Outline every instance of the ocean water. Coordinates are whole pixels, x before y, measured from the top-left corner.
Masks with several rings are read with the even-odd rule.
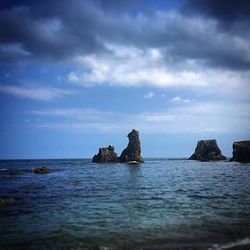
[[[0,199],[8,200],[9,204],[0,206],[0,249],[98,249],[102,250],[117,249],[250,249],[250,164],[242,164],[234,162],[202,162],[179,159],[146,159],[145,163],[138,166],[133,166],[126,164],[93,164],[89,158],[80,160],[39,160],[17,161],[0,161]],[[48,174],[33,174],[26,170],[47,165],[52,171]],[[20,169],[24,172],[19,175],[9,175],[9,169]]]

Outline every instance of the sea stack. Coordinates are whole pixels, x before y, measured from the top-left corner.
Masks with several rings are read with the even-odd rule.
[[[127,136],[128,136],[129,140],[128,146],[123,150],[121,155],[119,158],[120,162],[130,162],[134,161],[140,163],[144,162],[144,161],[141,155],[141,145],[139,137],[139,133],[137,130],[133,129]]]
[[[114,146],[110,145],[108,147],[104,148],[99,148],[99,150],[98,154],[94,155],[93,159],[92,160],[93,163],[114,163],[119,161],[119,159],[115,151]]]
[[[190,160],[209,161],[213,161],[226,160],[226,157],[223,155],[222,154],[220,149],[219,148],[215,139],[211,140],[202,140],[198,141],[197,145],[193,154],[189,159]]]
[[[234,161],[247,163],[250,162],[250,140],[245,140],[247,141],[237,141],[233,143],[233,156],[230,160],[230,161]]]

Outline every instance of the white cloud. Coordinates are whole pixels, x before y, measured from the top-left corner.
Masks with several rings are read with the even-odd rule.
[[[76,91],[65,89],[54,88],[50,87],[51,88],[33,87],[26,87],[14,86],[10,86],[0,85],[0,92],[19,97],[32,99],[42,101],[48,102],[66,95],[73,95],[77,93]]]
[[[79,55],[72,60],[80,68],[69,73],[68,77],[69,81],[85,86],[93,86],[100,85],[129,87],[134,86],[145,86],[161,88],[191,88],[200,91],[205,91],[217,93],[222,93],[226,92],[243,94],[250,97],[248,82],[250,75],[250,71],[244,70],[237,70],[237,61],[250,62],[250,48],[248,39],[228,33],[222,32],[218,28],[218,24],[215,20],[198,17],[186,17],[173,11],[171,12],[166,12],[156,11],[154,18],[154,22],[143,14],[139,14],[136,18],[128,17],[127,21],[129,26],[135,25],[136,29],[140,30],[147,26],[149,30],[157,32],[157,43],[144,46],[137,46],[136,42],[126,45],[122,45],[104,38],[100,40],[109,52],[97,54]],[[162,37],[162,44],[159,37]]]
[[[179,96],[175,96],[177,97],[173,97],[170,101],[177,103],[188,103],[192,101],[189,99],[184,99]]]
[[[91,108],[81,108],[83,109],[77,108],[63,108],[65,109],[59,108],[53,108],[55,109],[44,110],[40,110],[30,111],[29,113],[36,115],[43,116],[48,116],[57,117],[70,120],[87,121],[102,121],[110,119],[114,114],[111,112],[105,112],[101,111]]]
[[[202,67],[200,61],[192,60],[183,60],[182,64],[173,66],[170,61],[166,61],[161,55],[163,52],[160,48],[140,49],[134,47],[124,46],[106,45],[111,52],[108,54],[82,56],[77,56],[74,61],[80,69],[70,72],[68,76],[69,81],[84,86],[94,86],[98,85],[130,87],[139,86],[143,86],[161,88],[189,88],[200,91],[218,94],[218,93],[245,96],[250,96],[250,90],[248,87],[250,75],[250,71],[232,71],[219,68],[206,68]]]
[[[129,131],[132,128],[136,128],[143,133],[190,133],[188,134],[215,133],[249,133],[250,121],[250,107],[249,103],[241,103],[209,102],[193,102],[187,103],[183,103],[177,106],[163,109],[158,112],[144,112],[136,114],[125,114],[99,111],[94,109],[59,109],[39,111],[33,111],[32,114],[39,117],[49,116],[53,117],[52,122],[47,122],[32,124],[38,128],[57,129],[55,128],[66,130],[71,132],[76,131],[85,133],[88,132],[108,132],[112,133]]]
[[[153,60],[158,60],[162,58],[161,54],[159,49],[154,48],[150,50],[151,54]]]
[[[207,85],[207,81],[205,81],[205,77],[199,72],[189,70],[175,71],[166,65],[160,55],[160,49],[150,49],[142,50],[132,47],[109,45],[107,46],[111,51],[110,55],[100,55],[78,56],[73,60],[79,66],[83,68],[83,70],[70,72],[68,76],[69,81],[86,86],[105,85],[115,85],[128,87],[129,86],[150,86],[157,87],[186,86],[198,87]]]
[[[144,96],[145,99],[149,99],[154,97],[155,95],[155,93],[150,91],[151,92],[149,92],[146,94]]]

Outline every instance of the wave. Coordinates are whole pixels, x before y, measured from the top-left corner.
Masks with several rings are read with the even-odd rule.
[[[166,159],[169,161],[175,161],[188,160],[188,158],[184,157],[173,157]]]
[[[134,197],[129,200],[166,200],[162,197],[154,196],[142,196],[140,197]]]
[[[246,238],[232,242],[227,243],[223,244],[214,244],[211,249],[210,247],[208,250],[215,250],[232,249],[248,249],[246,248],[237,248],[240,247],[244,247],[244,246],[248,247],[249,250],[250,248],[250,238],[248,237]]]
[[[196,194],[198,195],[188,195],[188,197],[198,199],[215,199],[226,198],[222,196],[218,196],[204,195],[200,195]]]
[[[4,168],[0,168],[0,171],[7,171],[9,169]]]

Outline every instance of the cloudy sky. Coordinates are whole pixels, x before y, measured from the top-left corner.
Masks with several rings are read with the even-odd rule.
[[[114,144],[119,155],[127,143],[127,133],[133,128],[139,130],[142,142],[142,149],[144,157],[157,156],[190,156],[198,139],[216,138],[224,154],[230,157],[233,140],[250,139],[250,0],[136,0],[132,1],[98,0],[55,0],[43,1],[33,0],[13,1],[9,0],[0,2],[0,110],[1,114],[0,127],[0,158],[50,158],[91,157],[97,152],[98,148]]]

